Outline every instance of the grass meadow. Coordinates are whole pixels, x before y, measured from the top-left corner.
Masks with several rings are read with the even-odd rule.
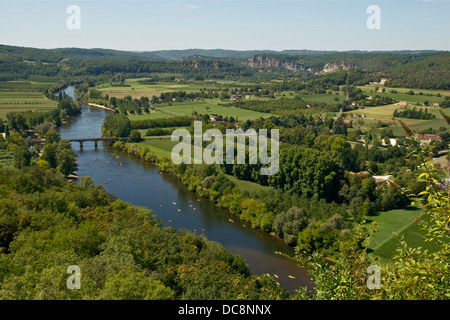
[[[370,85],[364,86],[358,86],[365,94],[372,95],[389,96],[396,100],[401,101],[417,102],[421,103],[425,100],[438,102],[444,100],[444,96],[450,96],[450,92],[445,90],[433,90],[421,89],[399,88],[390,88],[379,85],[380,86]],[[386,93],[379,92],[373,93],[376,87],[380,88],[384,88],[388,91],[395,90],[398,92],[394,93],[384,92]],[[415,94],[413,95],[407,94],[411,89]],[[442,95],[438,98],[437,94]]]
[[[122,98],[128,95],[137,99],[143,96],[149,96],[147,97],[158,96],[164,92],[170,92],[179,91],[194,92],[202,89],[209,90],[213,90],[219,88],[214,84],[210,84],[203,82],[182,83],[166,82],[158,82],[154,84],[144,84],[137,82],[144,79],[127,79],[124,84],[130,86],[119,87],[115,87],[108,83],[96,87],[104,93],[115,97]]]
[[[195,111],[199,114],[215,114],[224,116],[232,116],[240,121],[253,120],[258,118],[263,117],[263,118],[273,116],[273,114],[265,113],[249,110],[241,109],[232,107],[228,107],[217,105],[221,101],[217,99],[214,99],[206,101],[188,102],[175,103],[172,105],[165,106],[159,108],[161,109],[184,114],[187,115],[191,115]]]
[[[174,115],[182,114],[190,117],[194,111],[200,114],[213,114],[225,116],[231,116],[240,121],[253,120],[262,117],[262,118],[273,116],[273,114],[259,112],[231,107],[227,107],[218,105],[220,100],[216,99],[211,100],[188,102],[176,102],[174,103],[157,105],[158,110],[151,114],[133,115],[128,116],[130,120],[140,120],[149,119],[166,118],[172,116],[171,113]],[[164,113],[165,110],[168,113]]]
[[[432,251],[436,250],[435,246],[430,242],[426,242],[424,238],[425,232],[420,225],[416,217],[423,219],[427,218],[426,214],[422,208],[412,207],[408,209],[392,210],[378,213],[378,215],[368,217],[366,222],[371,223],[378,220],[378,230],[375,234],[369,246],[369,255],[372,257],[378,256],[380,258],[382,263],[389,263],[394,255],[396,250],[399,246],[399,238],[406,242],[409,246],[416,247],[420,247]]]
[[[172,150],[174,146],[179,143],[176,141],[171,141],[170,137],[154,137],[148,138],[138,144],[142,147],[148,146],[155,155],[159,157],[166,157],[170,159]],[[240,180],[233,176],[227,175],[228,178],[234,183],[235,183],[242,192],[246,191],[250,193],[255,193],[262,191],[272,191],[273,189],[267,186],[263,186],[257,183],[249,181]],[[194,150],[192,149],[192,164],[193,162]],[[218,165],[218,171],[222,171]]]
[[[167,118],[171,117],[171,115],[164,113],[156,111],[156,112],[148,114],[134,115],[129,115],[128,117],[131,121],[138,120],[157,119],[163,118]]]

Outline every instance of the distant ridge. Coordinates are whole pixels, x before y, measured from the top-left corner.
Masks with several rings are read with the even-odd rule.
[[[19,50],[33,53],[46,52],[46,54],[51,53],[57,55],[61,54],[75,57],[88,58],[116,57],[126,59],[132,59],[153,61],[176,60],[180,58],[184,58],[194,56],[199,56],[215,58],[229,58],[246,59],[258,55],[274,55],[303,56],[310,55],[317,56],[336,53],[361,54],[380,53],[403,54],[415,54],[441,52],[436,50],[409,50],[387,51],[368,51],[354,50],[344,51],[296,49],[283,50],[279,51],[273,50],[241,50],[219,49],[203,49],[195,48],[191,49],[169,50],[143,51],[128,51],[111,49],[97,48],[85,49],[87,48],[76,48],[72,47],[48,49],[41,49],[29,47],[13,46],[4,45],[0,44],[0,48],[4,50],[13,51]]]
[[[239,77],[253,77],[269,79],[276,74],[280,78],[292,78],[318,76],[343,71],[357,70],[368,74],[376,72],[390,79],[389,84],[399,87],[410,87],[426,89],[450,89],[450,52],[430,50],[372,51],[339,51],[289,50],[249,50],[203,49],[165,50],[142,52],[96,48],[92,49],[78,48],[67,48],[45,49],[0,45],[0,80],[7,81],[26,79],[54,80],[60,77],[98,76],[104,74],[128,74],[138,78],[140,74],[179,74],[188,79],[213,79]]]
[[[140,54],[149,53],[159,57],[172,60],[182,58],[193,56],[204,56],[216,58],[249,58],[255,55],[266,54],[276,54],[296,56],[297,55],[321,55],[335,53],[351,53],[355,54],[380,53],[407,54],[429,53],[434,52],[440,52],[435,50],[409,50],[387,51],[363,51],[359,50],[339,51],[310,50],[304,49],[298,50],[294,49],[278,51],[274,50],[242,50],[216,49],[185,49],[183,50],[163,50],[144,52],[135,52]]]

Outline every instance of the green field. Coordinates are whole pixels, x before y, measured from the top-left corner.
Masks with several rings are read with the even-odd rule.
[[[171,117],[170,115],[160,112],[156,111],[156,112],[149,114],[133,115],[129,115],[128,117],[131,121],[138,120],[157,119],[163,118],[167,118]]]
[[[358,86],[365,94],[370,95],[381,95],[379,97],[388,96],[396,100],[401,101],[418,102],[423,103],[424,100],[432,101],[436,101],[436,102],[444,100],[444,96],[450,96],[450,92],[445,90],[433,90],[421,89],[399,88],[392,88],[386,87],[379,85],[378,86],[372,85],[368,85],[364,86]],[[392,93],[384,92],[386,93],[378,92],[373,92],[376,87],[380,88],[385,88],[386,91],[396,90],[398,93]],[[416,94],[412,95],[406,93],[412,90]],[[441,97],[437,97],[437,93],[441,95]],[[421,91],[422,95],[419,94]]]
[[[320,93],[322,94],[304,94],[300,95],[301,98],[306,101],[311,102],[323,102],[331,105],[344,102],[346,98],[346,96],[342,93],[338,95],[334,94],[324,93]],[[337,97],[337,101],[335,100]]]
[[[225,116],[232,116],[240,121],[253,120],[260,117],[264,117],[262,118],[273,116],[273,114],[259,112],[231,107],[220,106],[217,103],[221,100],[216,99],[212,100],[195,102],[184,102],[162,107],[159,108],[165,110],[180,113],[187,115],[191,115],[195,111],[199,114],[213,114]]]
[[[431,251],[436,248],[429,242],[425,242],[423,236],[424,232],[418,222],[416,216],[422,219],[426,218],[426,214],[422,209],[416,208],[411,208],[406,210],[392,210],[384,212],[380,212],[377,216],[372,216],[367,218],[368,223],[375,221],[379,222],[378,230],[373,237],[369,247],[370,256],[373,257],[377,256],[380,257],[383,263],[389,263],[395,253],[399,243],[397,236],[403,239],[410,247],[421,247]]]
[[[171,159],[171,153],[174,146],[178,144],[178,142],[176,141],[171,141],[170,137],[151,137],[153,138],[148,138],[138,144],[143,147],[148,146],[153,153],[158,157],[166,157],[170,159]]]
[[[178,142],[174,142],[170,140],[170,137],[162,137],[160,138],[155,137],[148,139],[138,144],[143,147],[148,146],[155,155],[159,157],[164,157],[171,158],[171,153],[172,149]],[[242,192],[247,191],[250,193],[253,193],[263,191],[270,191],[274,190],[271,187],[263,186],[257,183],[249,181],[240,180],[230,175],[226,175]],[[218,170],[221,171],[219,167]]]
[[[14,152],[5,150],[0,150],[0,165],[10,166],[13,164],[13,160]]]
[[[149,119],[166,118],[171,116],[170,112],[174,115],[182,114],[190,117],[195,110],[199,114],[213,114],[225,116],[232,116],[239,121],[253,120],[262,117],[262,118],[273,116],[273,114],[265,113],[231,107],[220,106],[216,103],[220,100],[216,100],[190,102],[182,102],[170,104],[166,104],[158,105],[156,112],[151,114],[133,115],[127,116],[132,120],[142,120]],[[169,113],[162,113],[165,111]]]
[[[227,176],[231,182],[235,183],[238,188],[243,192],[247,191],[250,194],[261,192],[261,191],[270,192],[274,190],[272,187],[260,185],[259,183],[244,180],[240,180],[233,176],[229,175],[227,175]]]
[[[411,130],[416,131],[422,130],[430,128],[437,129],[448,126],[439,111],[439,109],[448,114],[450,114],[450,109],[442,109],[438,107],[426,107],[429,113],[435,114],[436,118],[429,120],[422,120],[402,118],[393,118],[393,113],[395,109],[401,110],[405,107],[397,104],[392,104],[378,107],[368,107],[364,109],[354,110],[346,113],[347,115],[347,119],[352,119],[356,122],[361,119],[369,125],[378,121],[389,124],[389,125],[393,130],[394,135],[397,137],[401,137],[405,136],[404,130],[399,124],[397,120],[403,121]],[[360,115],[364,114],[365,118],[353,118],[354,113]],[[353,127],[363,130],[368,128],[368,127],[356,125]],[[417,108],[426,108],[422,106]]]
[[[360,115],[365,114],[366,117],[380,119],[392,119],[394,110],[402,111],[406,107],[398,104],[392,104],[388,105],[375,107],[367,107],[363,109],[354,110],[347,113],[352,114],[358,114]],[[421,108],[423,109],[427,108],[428,112],[435,115],[437,119],[439,117],[443,119],[439,112],[439,109],[444,110],[438,107],[433,107],[416,106],[417,111]],[[416,122],[425,121],[429,120],[419,120],[413,119],[399,118],[405,121]],[[415,106],[408,106],[408,108],[412,108]]]
[[[20,82],[12,82],[0,82],[0,118],[6,119],[6,114],[13,111],[18,111],[37,110],[44,111],[53,109],[57,107],[57,102],[46,98],[43,93],[44,89],[49,85],[48,83]]]
[[[163,92],[183,91],[190,92],[198,91],[202,89],[209,90],[213,90],[219,88],[214,83],[202,82],[179,83],[169,82],[160,82],[153,84],[144,84],[137,82],[144,79],[128,79],[123,83],[126,85],[131,85],[126,87],[115,87],[108,83],[97,86],[97,88],[107,95],[122,98],[128,95],[134,98],[139,98],[142,96],[152,97],[153,96],[159,96]]]

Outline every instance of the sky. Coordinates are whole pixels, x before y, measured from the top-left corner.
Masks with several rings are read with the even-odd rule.
[[[351,50],[450,50],[450,0],[232,0],[48,0],[44,1],[0,0],[0,44],[42,48],[78,47],[83,48],[105,48],[132,51],[145,51],[198,48],[205,49],[261,50],[281,50],[298,49],[344,51]],[[66,10],[72,5],[79,7],[79,14]],[[372,5],[379,7],[379,14],[366,10]]]

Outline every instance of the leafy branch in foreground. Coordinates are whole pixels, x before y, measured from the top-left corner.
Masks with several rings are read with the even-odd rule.
[[[336,263],[330,264],[317,253],[309,256],[305,256],[297,250],[297,260],[304,266],[308,267],[316,290],[312,293],[303,288],[298,291],[298,298],[305,299],[450,299],[450,245],[449,240],[450,228],[449,186],[445,182],[444,178],[448,176],[448,172],[434,164],[427,145],[422,145],[419,140],[415,138],[413,133],[404,123],[399,122],[404,128],[413,151],[410,155],[418,158],[421,164],[417,169],[417,180],[425,184],[425,190],[417,195],[410,195],[413,204],[423,206],[426,212],[425,216],[417,219],[425,231],[425,240],[435,244],[434,250],[426,250],[421,247],[419,242],[413,246],[405,241],[401,236],[397,235],[398,244],[391,263],[382,265],[376,258],[369,257],[367,249],[374,231],[374,226],[362,223],[353,230],[350,250]],[[380,268],[380,287],[370,289],[366,282],[369,278],[368,267],[375,264]]]

